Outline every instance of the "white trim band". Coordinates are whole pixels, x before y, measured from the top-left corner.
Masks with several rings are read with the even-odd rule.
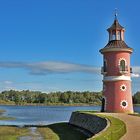
[[[122,75],[123,76],[105,76],[103,79],[103,81],[117,81],[124,80],[131,81],[131,77],[130,76],[126,76]]]

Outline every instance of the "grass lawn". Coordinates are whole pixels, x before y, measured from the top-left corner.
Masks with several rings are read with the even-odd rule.
[[[49,125],[45,127],[38,127],[38,130],[40,133],[44,138],[44,140],[86,140],[87,138],[87,136],[86,136],[81,132],[77,130],[77,128],[72,126],[67,123],[59,123],[55,124]]]
[[[101,133],[102,134],[97,137],[93,139],[95,140],[119,140],[126,132],[126,126],[124,122],[116,118],[109,116],[102,116],[101,114],[101,117],[105,117],[106,118],[110,121],[110,125],[107,129],[107,130]],[[93,140],[92,138],[91,140]]]
[[[14,127],[4,126],[0,126],[0,140],[17,140],[18,138],[19,137],[25,135],[27,135],[29,130],[26,128],[20,128]]]
[[[97,114],[91,111],[92,112],[86,112],[84,113],[92,114],[96,115],[100,117],[106,118],[110,121],[110,125],[105,131],[101,132],[102,133],[98,136],[94,138],[90,138],[87,140],[119,140],[126,132],[126,126],[124,122],[117,118],[111,117],[113,116],[104,115],[101,113],[99,113]]]

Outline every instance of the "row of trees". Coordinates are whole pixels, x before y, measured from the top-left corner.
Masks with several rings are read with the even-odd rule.
[[[133,103],[136,104],[140,104],[140,91],[138,92],[135,94],[134,93],[133,99]]]
[[[15,103],[16,104],[28,104],[26,103],[33,104],[35,103],[50,104],[64,103],[71,104],[79,103],[90,104],[99,105],[101,104],[102,94],[101,92],[91,92],[87,91],[83,92],[75,92],[71,91],[63,92],[53,92],[48,94],[37,91],[31,91],[27,90],[19,91],[12,90],[8,91],[4,91],[0,93],[0,100],[6,101],[7,102],[11,101]]]
[[[91,92],[87,91],[81,92],[68,91],[64,92],[53,92],[48,94],[37,91],[31,91],[27,90],[19,91],[12,90],[8,91],[4,91],[0,93],[0,101],[4,101],[4,103],[12,103],[10,102],[17,104],[52,104],[57,104],[61,103],[72,104],[78,103],[79,104],[81,103],[86,104],[101,105],[102,95],[102,93],[100,92]],[[133,103],[136,104],[140,104],[140,92],[137,92],[133,97]]]

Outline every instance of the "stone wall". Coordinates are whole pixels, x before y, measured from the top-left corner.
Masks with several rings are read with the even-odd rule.
[[[102,118],[92,114],[89,114],[77,112],[73,112],[69,121],[70,124],[80,127],[87,130],[93,134],[96,134],[103,130],[107,125],[107,120],[104,118]]]

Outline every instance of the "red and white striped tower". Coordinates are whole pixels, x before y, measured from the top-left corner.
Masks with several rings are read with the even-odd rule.
[[[102,69],[103,79],[103,96],[102,107],[102,111],[109,112],[116,112],[133,113],[133,107],[131,91],[131,74],[132,70],[130,66],[130,56],[133,51],[133,49],[127,46],[127,45],[124,41],[124,35],[125,29],[119,23],[117,18],[117,14],[115,14],[115,18],[114,22],[111,27],[106,30],[109,32],[109,41],[107,45],[102,49],[100,51],[101,54],[103,54],[103,65]]]

